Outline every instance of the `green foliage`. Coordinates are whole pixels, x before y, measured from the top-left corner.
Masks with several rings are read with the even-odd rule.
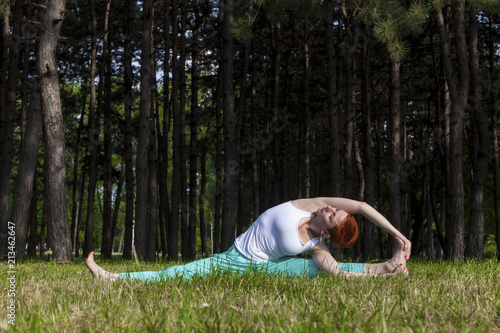
[[[252,39],[253,35],[251,24],[252,19],[249,15],[247,18],[241,17],[233,21],[232,32],[233,35],[237,40],[242,41],[247,41],[251,39]]]
[[[474,7],[475,8],[479,10],[484,11],[488,14],[496,15],[500,15],[500,1],[496,0],[471,0],[471,2]]]
[[[6,12],[7,8],[8,8],[8,4],[9,0],[0,0],[0,15],[1,15]]]
[[[425,5],[423,1],[412,1],[408,6],[406,2],[394,1],[373,1],[368,2],[360,1],[352,1],[350,4],[355,10],[356,17],[361,21],[372,26],[375,37],[381,42],[385,44],[391,59],[398,61],[406,56],[410,48],[404,41],[404,38],[410,35],[419,35],[423,30],[423,23],[425,22],[429,12],[429,8]]]
[[[15,327],[9,327],[6,320],[6,305],[0,308],[0,331],[10,330],[17,332],[136,332],[161,331],[165,332],[208,331],[293,331],[298,332],[314,330],[324,332],[378,332],[413,331],[446,332],[459,331],[498,332],[500,328],[500,287],[498,280],[500,265],[497,261],[439,262],[410,261],[410,277],[395,276],[386,278],[348,279],[326,276],[313,279],[303,278],[290,278],[253,274],[234,275],[226,273],[196,278],[189,282],[174,279],[158,283],[122,282],[107,284],[94,282],[83,261],[62,265],[35,260],[17,263],[17,287],[18,297]],[[164,269],[168,265],[160,262],[136,263],[131,261],[97,260],[100,265],[113,272],[156,270]],[[7,269],[1,269],[0,278],[5,281]]]

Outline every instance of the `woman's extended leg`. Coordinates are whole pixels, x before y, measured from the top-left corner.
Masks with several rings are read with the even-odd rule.
[[[256,268],[253,261],[244,257],[233,245],[229,250],[223,253],[217,254],[211,257],[194,261],[183,265],[171,266],[164,270],[156,271],[124,272],[126,273],[111,273],[98,266],[94,261],[94,256],[92,252],[86,260],[87,266],[95,278],[106,281],[127,280],[139,280],[145,282],[154,282],[169,278],[181,278],[185,280],[189,280],[196,275],[201,276],[206,276],[212,272],[221,271],[245,272]]]
[[[105,270],[96,264],[94,260],[94,252],[91,252],[85,262],[90,271],[94,277],[95,278],[99,280],[112,282],[116,281],[120,279],[120,274],[118,273],[112,273]]]

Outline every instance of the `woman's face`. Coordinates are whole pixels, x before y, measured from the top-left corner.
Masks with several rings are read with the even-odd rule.
[[[339,225],[347,217],[348,213],[342,210],[338,210],[338,209],[328,205],[327,207],[319,208],[317,212],[317,216],[320,222],[325,229],[330,229],[334,227]]]

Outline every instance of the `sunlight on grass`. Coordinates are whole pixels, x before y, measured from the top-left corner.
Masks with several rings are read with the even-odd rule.
[[[16,327],[8,326],[6,305],[0,309],[0,329],[21,332],[75,332],[222,331],[306,331],[387,332],[459,331],[500,332],[500,263],[492,260],[460,263],[412,261],[409,266],[412,274],[407,278],[400,276],[349,280],[332,276],[324,276],[313,279],[276,277],[259,274],[232,275],[228,273],[213,274],[205,278],[196,277],[190,282],[174,279],[156,283],[124,282],[113,284],[94,283],[82,260],[63,265],[33,260],[17,264],[17,298]],[[159,262],[137,264],[130,261],[102,260],[98,263],[112,272],[164,269],[167,265]],[[5,282],[7,269],[3,263],[1,277]],[[7,300],[6,290],[3,286],[2,299]]]

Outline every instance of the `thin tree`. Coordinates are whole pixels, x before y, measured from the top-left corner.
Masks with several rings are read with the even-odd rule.
[[[197,179],[198,169],[198,161],[197,163],[198,152],[197,148],[198,142],[198,109],[199,87],[199,36],[200,19],[198,12],[198,7],[195,0],[193,3],[193,10],[195,14],[195,23],[192,29],[191,67],[191,111],[189,119],[190,123],[189,174],[189,220],[188,224],[189,238],[189,246],[188,257],[192,259],[196,254],[196,235],[197,213],[197,189],[198,183]],[[202,226],[201,220],[199,225]],[[203,232],[201,237],[203,240]]]
[[[111,101],[112,85],[111,78],[112,74],[111,63],[111,45],[110,30],[111,26],[110,22],[111,18],[111,0],[107,0],[104,18],[103,52],[104,84],[104,99],[103,108],[104,122],[103,126],[104,140],[104,159],[103,186],[104,190],[103,215],[103,224],[101,244],[101,255],[105,258],[111,258],[113,245],[112,222],[112,190],[113,186],[112,181],[112,110]]]
[[[169,98],[170,92],[170,28],[171,26],[170,1],[165,1],[163,9],[163,40],[164,44],[163,69],[163,114],[162,121],[163,133],[158,130],[159,144],[159,166],[160,188],[160,227],[161,241],[163,260],[168,256],[167,244],[166,233],[168,233],[170,216],[170,208],[167,182],[168,178],[168,151],[171,115],[171,107]]]
[[[132,44],[131,27],[133,23],[133,18],[134,6],[132,2],[128,2],[126,18],[124,21],[123,31],[124,37],[124,55],[123,59],[124,73],[124,114],[125,118],[124,127],[124,153],[126,174],[125,177],[126,197],[125,222],[123,259],[130,259],[132,256],[132,250],[134,210],[134,180],[133,163],[132,140],[132,128],[133,90],[132,49]]]
[[[75,235],[78,235],[77,228],[79,224],[79,220],[80,216],[78,213],[79,200],[78,195],[78,182],[79,178],[80,158],[81,141],[84,124],[85,115],[86,103],[88,96],[88,90],[89,84],[88,80],[85,80],[82,95],[82,103],[81,114],[78,127],[76,141],[74,149],[73,181],[72,192],[71,224],[70,227],[70,235],[74,253],[75,251],[75,257],[77,257],[77,252],[75,245]]]
[[[138,140],[136,163],[136,172],[137,178],[135,227],[134,230],[135,234],[134,243],[138,256],[143,257],[146,253],[148,229],[148,209],[149,177],[148,156],[151,127],[150,123],[153,97],[152,91],[154,87],[153,82],[154,78],[152,29],[154,16],[153,11],[153,0],[144,0],[142,8],[142,35],[141,58],[140,100]]]
[[[172,60],[171,64],[172,68],[172,83],[171,102],[173,122],[173,135],[172,139],[173,143],[173,164],[171,198],[171,216],[169,220],[168,251],[168,259],[174,261],[178,259],[178,243],[179,221],[180,197],[181,184],[180,181],[180,165],[182,162],[180,156],[180,127],[179,84],[178,51],[179,48],[178,41],[179,26],[177,0],[172,0]]]
[[[472,199],[467,243],[465,251],[465,256],[469,258],[474,258],[481,259],[483,255],[485,227],[484,205],[485,197],[485,183],[488,170],[489,152],[489,141],[488,124],[483,105],[480,77],[480,64],[478,44],[478,26],[477,9],[472,5],[469,9],[469,20],[468,37],[470,72],[470,94],[468,111],[470,115],[470,152],[472,185],[471,192],[471,199]]]
[[[452,56],[452,45],[450,39],[450,32],[446,28],[442,4],[436,4],[436,13],[439,30],[443,66],[449,90],[451,104],[450,115],[450,144],[446,160],[448,168],[447,177],[447,197],[446,246],[445,250],[447,257],[462,260],[464,256],[464,236],[465,232],[464,209],[464,204],[463,155],[463,148],[462,144],[465,113],[469,92],[469,64],[468,59],[465,26],[465,1],[460,1],[451,6],[453,25],[453,30],[455,50],[455,57]],[[456,58],[456,71],[452,61]]]
[[[186,61],[187,49],[186,36],[187,24],[186,20],[187,12],[184,1],[179,1],[180,17],[180,36],[178,72],[179,70],[179,154],[180,162],[179,166],[180,170],[180,207],[181,229],[181,251],[183,257],[189,257],[189,250],[190,246],[189,242],[188,217],[187,173],[186,142],[186,98],[187,94],[186,73]]]
[[[335,50],[334,29],[334,16],[336,12],[333,0],[327,0],[326,5],[327,16],[326,23],[326,40],[327,58],[328,80],[328,95],[329,132],[331,143],[330,166],[332,183],[331,184],[331,195],[336,196],[341,196],[341,178],[342,176],[340,162],[340,150],[339,123],[337,93],[337,65],[335,62],[336,54]]]
[[[224,175],[223,198],[221,241],[221,250],[227,250],[233,243],[235,239],[235,225],[237,214],[237,179],[239,175],[240,166],[237,164],[238,158],[238,144],[236,141],[236,118],[233,81],[234,79],[233,54],[233,37],[231,31],[233,23],[235,0],[220,0],[224,1],[223,10],[223,26],[222,33],[224,38],[222,43],[223,53],[222,71],[223,81],[223,112],[224,148]]]
[[[30,210],[26,208],[31,206],[37,166],[39,147],[42,136],[43,123],[42,116],[42,111],[40,107],[40,91],[38,82],[34,81],[29,116],[27,123],[27,130],[26,135],[21,144],[20,159],[14,190],[11,219],[16,225],[16,245],[17,251],[16,256],[18,260],[23,258],[26,246],[26,242],[30,215]]]
[[[9,37],[9,11],[10,7],[7,4],[6,11],[3,16],[3,24],[2,39],[4,55],[7,55],[7,47],[10,43],[8,50],[8,62],[1,61],[8,64],[8,69],[2,64],[2,71],[1,75],[5,78],[6,68],[8,71],[7,79],[5,84],[0,83],[2,101],[0,109],[0,227],[3,231],[7,230],[7,225],[9,206],[9,198],[12,163],[14,155],[14,131],[16,116],[16,103],[19,72],[20,47],[22,43],[23,1],[16,1],[12,10],[13,20],[12,25],[12,33]],[[0,232],[0,259],[6,254],[7,232]]]
[[[98,117],[96,114],[96,87],[95,83],[97,50],[97,19],[95,9],[95,1],[93,0],[90,3],[92,19],[91,24],[92,33],[90,54],[91,58],[89,73],[90,90],[89,111],[88,121],[89,127],[89,131],[87,141],[87,149],[90,155],[89,160],[89,175],[87,199],[87,210],[84,241],[83,248],[83,256],[86,257],[93,249],[93,237],[94,215],[94,210],[95,194],[97,179],[97,148],[99,137],[99,124]]]

